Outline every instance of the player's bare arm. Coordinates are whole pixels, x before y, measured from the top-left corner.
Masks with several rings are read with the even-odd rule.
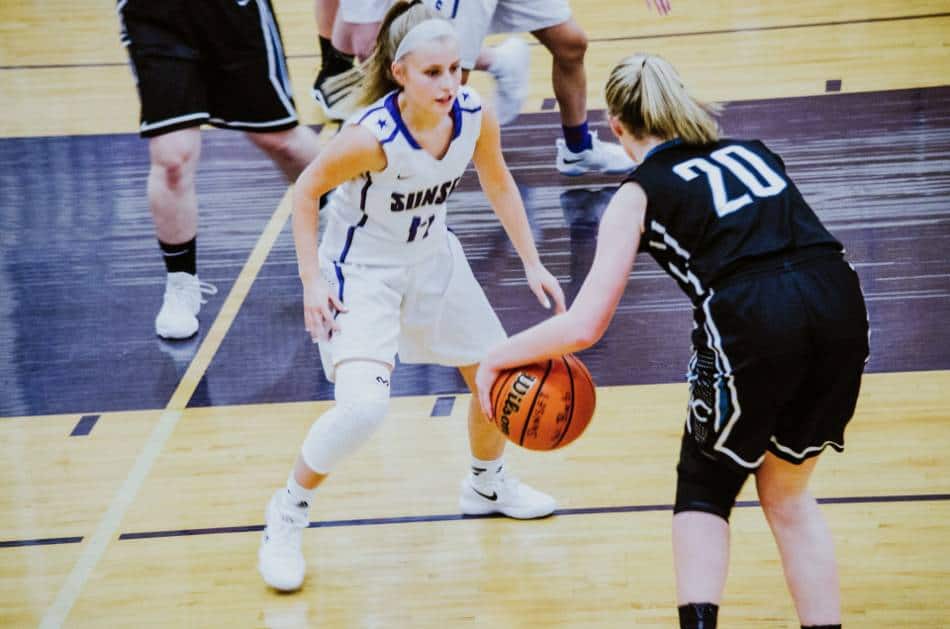
[[[298,269],[304,291],[304,324],[313,340],[326,340],[333,331],[339,329],[333,318],[334,311],[344,311],[344,306],[329,290],[329,286],[320,273],[318,258],[318,230],[319,224],[318,201],[321,196],[346,181],[358,177],[362,172],[383,170],[386,166],[386,157],[376,138],[366,130],[355,126],[351,126],[342,130],[300,174],[293,191],[293,233],[298,262]]]
[[[565,311],[564,294],[557,281],[542,264],[532,236],[520,194],[502,155],[498,120],[490,105],[483,104],[481,128],[473,156],[473,161],[483,190],[523,263],[527,280],[532,291],[546,308],[551,307],[547,295],[554,299],[555,312]]]
[[[639,244],[647,198],[639,185],[626,183],[619,189],[610,202],[601,220],[595,257],[591,269],[570,309],[512,337],[490,351],[482,362],[476,376],[480,403],[484,412],[490,414],[489,390],[497,375],[502,369],[534,362],[586,349],[594,344],[603,336],[623,295]]]

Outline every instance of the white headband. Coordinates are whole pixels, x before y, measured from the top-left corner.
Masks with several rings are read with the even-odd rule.
[[[397,61],[407,54],[416,49],[419,45],[434,39],[449,36],[457,39],[457,34],[454,28],[447,20],[436,18],[432,18],[424,21],[413,27],[403,38],[398,47],[394,56],[393,61]]]

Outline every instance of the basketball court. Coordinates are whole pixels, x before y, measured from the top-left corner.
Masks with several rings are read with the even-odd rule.
[[[641,254],[606,338],[581,356],[599,387],[596,416],[582,438],[562,450],[538,453],[509,446],[506,459],[511,472],[560,501],[555,516],[534,522],[459,515],[458,487],[469,466],[466,419],[469,396],[455,369],[400,364],[394,373],[391,412],[381,431],[319,489],[303,539],[309,573],[301,592],[282,596],[264,586],[255,566],[267,499],[282,484],[308,427],[333,399],[315,348],[303,328],[287,186],[269,160],[237,133],[208,129],[198,172],[200,275],[219,289],[202,309],[199,336],[184,342],[165,342],[153,334],[165,278],[145,199],[148,147],[138,136],[138,104],[112,4],[25,1],[0,3],[0,409],[0,626],[21,627],[673,627],[676,618],[670,525],[679,439],[686,410],[690,303],[652,261]],[[760,138],[781,155],[808,201],[845,247],[861,278],[870,313],[871,355],[845,453],[823,455],[813,484],[835,538],[841,574],[844,624],[857,627],[936,627],[950,624],[950,458],[950,1],[712,3],[674,0],[672,16],[660,19],[639,3],[599,0],[572,4],[590,39],[586,65],[591,125],[607,138],[601,86],[616,60],[640,49],[666,56],[700,97],[725,104],[722,124],[728,136]],[[560,134],[547,52],[533,41],[528,110],[501,132],[505,156],[521,190],[543,260],[572,299],[591,264],[599,218],[619,177],[561,177],[554,168],[554,141]],[[749,483],[732,518],[732,562],[719,620],[722,627],[798,627],[775,546]],[[450,201],[449,222],[508,332],[516,332],[546,316],[525,284],[518,259],[472,173],[468,172]],[[319,62],[312,4],[304,0],[275,0],[303,121],[316,123],[309,87]],[[474,86],[489,94],[491,82],[476,76]]]

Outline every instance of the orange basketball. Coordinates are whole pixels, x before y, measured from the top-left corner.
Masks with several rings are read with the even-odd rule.
[[[494,424],[513,442],[531,450],[551,450],[565,446],[579,437],[587,427],[593,415],[596,400],[595,387],[589,372],[583,363],[574,355],[570,354],[558,358],[502,371],[491,388],[491,400],[494,413]]]

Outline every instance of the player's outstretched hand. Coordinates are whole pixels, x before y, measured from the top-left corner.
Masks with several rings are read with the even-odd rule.
[[[328,283],[323,277],[318,277],[304,284],[304,316],[306,329],[314,342],[329,340],[332,333],[340,330],[339,325],[334,318],[335,312],[345,312],[346,309],[338,298],[331,293]]]
[[[671,11],[671,4],[669,0],[645,0],[647,7],[651,9],[655,9],[659,15],[668,15]]]
[[[564,294],[557,280],[541,263],[525,266],[525,272],[529,287],[543,307],[550,309],[551,307],[549,296],[554,299],[554,309],[555,313],[561,313],[566,310]]]

